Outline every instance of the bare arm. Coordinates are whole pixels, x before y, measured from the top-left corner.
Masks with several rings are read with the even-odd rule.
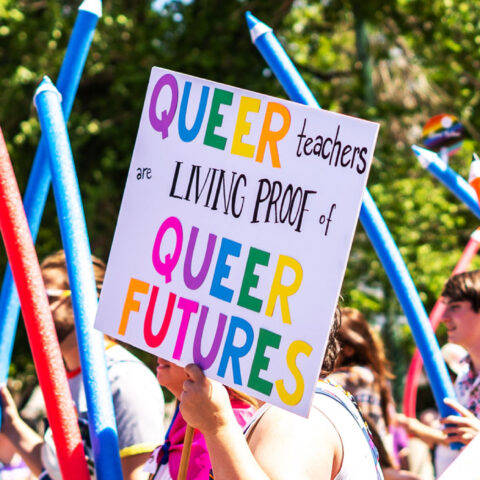
[[[422,440],[430,446],[441,444],[448,445],[447,437],[443,430],[438,429],[427,425],[415,418],[408,417],[397,412],[396,419],[398,424],[406,429],[407,433]]]
[[[422,478],[416,474],[405,470],[397,470],[393,468],[387,468],[383,469],[384,479],[387,480],[422,480]]]
[[[38,477],[42,470],[42,466],[40,454],[41,447],[43,443],[43,439],[24,422],[19,415],[14,402],[7,388],[4,385],[0,390],[2,405],[2,425],[1,432],[20,455],[32,472]]]
[[[316,423],[319,428],[316,435],[310,435],[310,425],[305,427],[307,421],[290,413],[272,407],[261,419],[248,446],[239,427],[235,429],[238,433],[232,436],[233,432],[226,429],[214,435],[207,435],[206,440],[216,480],[285,480],[293,478],[329,480],[335,476],[332,472],[334,468],[334,457],[331,449],[327,446],[330,424],[321,425],[321,422]],[[323,448],[312,448],[312,445],[322,445]],[[321,438],[313,438],[323,433],[327,434]]]
[[[296,478],[329,480],[337,475],[341,467],[343,452],[341,440],[331,422],[318,409],[312,408],[309,419],[303,418],[276,407],[271,407],[262,418],[249,441],[249,446],[257,462],[271,479],[287,479]]]
[[[261,469],[246,442],[239,426],[230,421],[226,424],[214,432],[206,433],[205,437],[216,480],[268,480],[270,477]]]
[[[338,435],[329,421],[318,412],[314,411],[315,418],[307,420],[285,411],[272,407],[259,422],[251,439],[249,447],[240,428],[235,420],[225,388],[221,385],[206,378],[196,365],[188,365],[185,370],[189,379],[185,382],[180,405],[182,414],[188,423],[202,432],[205,437],[216,480],[279,480],[295,478],[329,480],[337,473],[341,460],[341,444]],[[322,448],[313,449],[311,445],[321,445]]]
[[[143,471],[142,471],[145,464],[150,457],[150,453],[141,453],[139,454],[126,456],[121,458],[121,464],[123,476],[123,480],[145,480],[148,478],[149,474]]]

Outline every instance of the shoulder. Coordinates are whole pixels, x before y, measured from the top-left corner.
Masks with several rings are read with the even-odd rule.
[[[369,368],[361,366],[352,366],[350,367],[342,368],[329,375],[328,378],[338,383],[343,386],[352,385],[370,385],[375,383],[375,377],[373,372]]]
[[[364,383],[371,383],[375,382],[375,377],[373,372],[370,368],[362,366],[353,366],[351,369],[351,375],[358,379],[360,381]]]
[[[106,349],[105,353],[107,364],[109,367],[117,364],[123,362],[128,362],[144,364],[141,360],[131,353],[124,347],[118,344],[114,344],[114,345]]]
[[[164,400],[161,388],[153,372],[141,361],[121,346],[117,345],[107,350],[108,375],[111,386],[112,396],[117,416],[122,412],[127,413],[127,411],[140,413],[147,412],[152,415],[163,414],[163,410]]]
[[[267,470],[271,472],[280,469],[284,472],[296,473],[322,470],[336,472],[342,457],[342,444],[339,436],[332,422],[318,409],[312,408],[308,418],[304,418],[290,412],[272,406],[264,413],[250,439],[249,444],[251,450],[258,462]],[[310,478],[308,475],[301,478]]]
[[[155,376],[148,366],[135,356],[118,344],[106,351],[106,358],[108,375],[111,382],[119,381],[123,379],[128,380],[128,384],[137,384],[140,382],[145,382],[154,384],[159,388],[158,383]]]

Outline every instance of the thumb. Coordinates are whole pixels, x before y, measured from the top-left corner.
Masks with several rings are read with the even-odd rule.
[[[465,417],[472,417],[473,415],[470,411],[455,400],[450,398],[444,398],[444,400],[443,400],[445,404],[453,409],[462,416]]]
[[[198,382],[202,381],[205,377],[204,373],[203,372],[199,366],[195,364],[188,364],[184,369],[185,373],[188,378],[194,382]]]

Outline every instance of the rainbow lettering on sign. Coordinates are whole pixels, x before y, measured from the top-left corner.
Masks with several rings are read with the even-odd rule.
[[[242,95],[239,102],[238,110],[234,129],[228,137],[221,135],[217,132],[223,126],[224,116],[220,111],[221,106],[231,107],[233,102],[234,93],[217,87],[213,89],[205,84],[202,88],[199,101],[190,99],[192,82],[186,80],[180,99],[179,85],[174,75],[167,73],[158,79],[154,86],[148,110],[150,124],[155,131],[160,132],[163,139],[167,138],[178,108],[179,108],[177,124],[179,138],[184,142],[191,142],[197,139],[202,126],[206,121],[206,126],[203,141],[204,145],[224,151],[227,145],[228,138],[232,138],[230,152],[232,154],[248,158],[255,158],[256,162],[262,163],[268,146],[273,168],[281,168],[277,143],[285,137],[289,130],[291,122],[291,115],[287,107],[280,103],[273,101],[267,102],[262,124],[260,136],[256,145],[249,143],[245,138],[251,134],[252,122],[248,120],[249,114],[259,114],[262,100]],[[162,99],[168,96],[169,101],[159,115],[159,98],[167,89],[170,95],[162,95]],[[193,118],[189,110],[195,108],[196,104],[197,108],[191,128],[187,127],[187,112]],[[273,129],[274,116],[282,121],[279,128]],[[207,113],[207,104],[211,95],[210,111]]]
[[[293,340],[287,349],[285,363],[296,385],[292,392],[287,389],[283,378],[270,382],[260,376],[261,371],[268,371],[270,360],[266,353],[268,347],[279,350],[282,340],[281,335],[265,328],[259,328],[256,345],[254,329],[249,321],[239,316],[219,313],[213,340],[208,349],[202,340],[210,307],[170,291],[165,296],[165,305],[157,305],[160,286],[130,277],[117,334],[125,336],[132,312],[139,312],[143,301],[147,305],[143,322],[143,334],[146,344],[153,349],[160,346],[171,328],[178,328],[171,358],[181,361],[188,329],[195,329],[193,345],[193,361],[205,370],[209,368],[219,359],[217,375],[224,379],[227,369],[231,368],[235,385],[245,385],[269,397],[274,385],[281,400],[287,405],[296,406],[302,399],[305,385],[303,376],[297,364],[298,355],[309,357],[313,347],[303,340]],[[259,298],[250,291],[258,286],[260,275],[255,272],[271,265],[272,256],[269,252],[250,246],[244,268],[243,277],[238,293],[224,284],[230,275],[229,257],[239,257],[244,246],[240,243],[225,237],[220,238],[209,232],[205,249],[199,252],[196,246],[200,228],[192,225],[187,242],[182,223],[177,217],[171,216],[163,221],[158,230],[153,245],[151,258],[153,267],[166,284],[180,278],[189,290],[195,291],[204,285],[211,267],[213,274],[208,290],[211,297],[229,304],[236,298],[236,304],[245,309],[271,317],[278,308],[283,323],[292,324],[289,299],[299,291],[303,277],[303,268],[297,260],[289,256],[280,254],[276,259],[275,271],[267,298]],[[242,378],[241,360],[253,349],[254,353],[248,379]],[[161,258],[160,251],[167,234],[176,239],[170,252]],[[152,332],[153,316],[161,307],[163,319],[158,332]],[[172,320],[175,310],[182,312],[179,327],[172,327]],[[219,247],[215,262],[213,256],[218,241]],[[202,259],[201,264],[194,262],[194,256]],[[195,263],[198,274],[191,271]],[[290,281],[284,282],[286,276]],[[183,248],[185,240],[188,244]]]

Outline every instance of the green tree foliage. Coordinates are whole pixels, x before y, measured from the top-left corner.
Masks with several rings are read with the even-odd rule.
[[[290,7],[291,2],[262,1],[258,6],[255,2],[215,0],[188,4],[172,1],[161,10],[154,10],[149,1],[103,1],[103,16],[99,22],[68,126],[93,252],[104,258],[108,256],[130,161],[151,68],[156,65],[234,85],[279,95],[282,90],[268,73],[260,56],[251,43],[244,15],[250,7],[277,27]],[[18,1],[0,0],[0,121],[21,190],[24,191],[40,134],[39,124],[31,99],[43,75],[49,75],[55,82],[81,1]],[[40,259],[61,246],[54,202],[50,194],[37,241],[37,251]],[[28,381],[32,380],[29,350],[23,325],[20,321],[11,374],[28,373]],[[6,257],[2,251],[0,266],[3,273]]]
[[[324,107],[380,122],[381,128],[368,186],[400,250],[428,312],[432,307],[478,221],[458,200],[418,165],[410,149],[411,143],[421,144],[422,127],[431,116],[444,112],[455,114],[467,127],[469,135],[461,151],[450,160],[452,167],[464,176],[468,176],[471,155],[479,138],[478,105],[479,18],[480,8],[477,2],[421,1],[404,1],[386,2],[353,0],[346,2],[333,0],[324,2],[299,2],[285,20],[283,33],[289,50],[305,72],[305,78]],[[398,378],[396,391],[398,399],[401,389],[401,379],[413,345],[408,328],[401,320],[401,309],[393,293],[386,275],[362,228],[358,226],[343,288],[344,303],[359,308],[384,325],[385,341]],[[363,20],[369,42],[367,59],[372,72],[365,66],[365,52],[359,52],[356,27]],[[366,81],[373,85],[374,99],[368,99]],[[440,329],[441,342],[445,341],[445,333]]]
[[[323,107],[380,122],[381,128],[368,186],[397,243],[424,302],[429,312],[478,222],[467,209],[418,165],[409,145],[421,142],[422,127],[430,116],[444,112],[457,115],[470,133],[461,151],[451,159],[451,166],[466,177],[472,154],[480,137],[480,73],[480,4],[474,1],[366,0],[283,1],[233,0],[172,1],[157,10],[147,1],[106,0],[103,5],[104,15],[98,26],[71,117],[69,128],[93,250],[102,257],[108,255],[151,67],[156,65],[268,94],[286,96],[250,41],[243,14],[249,10],[272,27]],[[46,0],[0,0],[0,121],[22,192],[26,183],[39,136],[39,125],[32,103],[33,92],[43,75],[57,76],[76,15],[77,2]],[[344,304],[355,306],[383,325],[387,343],[400,378],[413,344],[389,281],[361,226],[357,229],[343,289]],[[50,197],[37,244],[40,257],[60,246],[54,203]]]

